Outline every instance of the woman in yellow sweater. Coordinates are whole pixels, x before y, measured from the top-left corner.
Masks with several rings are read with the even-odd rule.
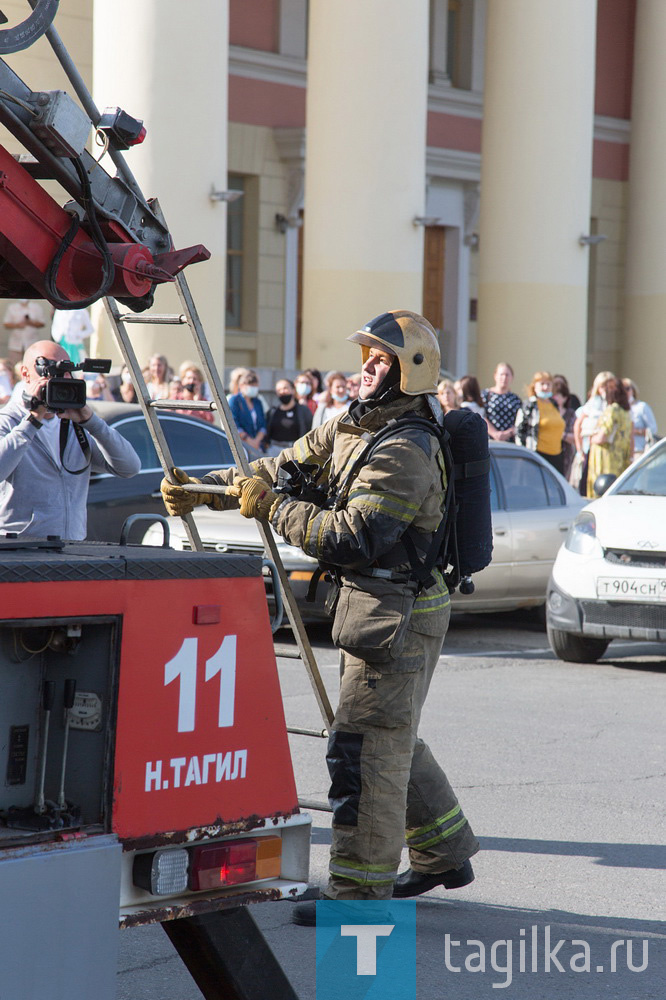
[[[565,422],[552,398],[552,377],[549,372],[542,371],[535,373],[528,389],[529,397],[521,406],[516,417],[516,443],[538,453],[563,474],[563,436],[565,429]]]

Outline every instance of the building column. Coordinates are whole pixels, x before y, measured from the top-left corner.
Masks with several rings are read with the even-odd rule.
[[[127,160],[147,198],[157,197],[177,249],[202,242],[211,252],[211,260],[188,267],[187,277],[216,362],[222,369],[224,352],[226,247],[226,204],[222,201],[211,201],[210,190],[225,191],[227,184],[227,116],[228,0],[189,0],[185,6],[177,0],[94,0],[93,92],[99,108],[118,105],[144,121],[148,133],[143,144],[128,151]],[[141,363],[152,353],[163,353],[174,367],[193,354],[193,345],[184,327],[146,326],[132,326],[133,342]],[[182,312],[174,289],[161,285],[156,296],[156,312]],[[108,329],[101,328],[98,350],[108,351],[113,341]]]
[[[498,361],[508,361],[516,371],[515,391],[520,392],[536,370],[545,369],[566,374],[577,393],[584,390],[587,326],[588,248],[579,244],[580,236],[589,232],[591,201],[595,58],[596,0],[489,0],[488,9],[481,183],[479,305],[477,372],[486,385]]]
[[[666,65],[664,61],[664,47],[666,43],[666,4],[661,0],[638,0],[634,55],[626,279],[626,316],[621,375],[635,379],[642,398],[654,408],[662,435],[666,429],[666,404],[663,391],[663,371],[666,360],[666,338],[664,332],[666,312],[666,183],[663,170],[666,159]]]
[[[424,213],[429,0],[412,0],[406,17],[404,0],[311,0],[309,18],[308,76],[306,124],[306,156],[302,360],[304,365],[352,370],[359,367],[359,349],[345,341],[346,336],[386,309],[408,308],[420,312],[422,300],[423,233],[412,221]]]

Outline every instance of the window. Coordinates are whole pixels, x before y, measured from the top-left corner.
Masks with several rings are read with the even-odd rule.
[[[226,280],[226,328],[241,329],[242,323],[244,260],[244,229],[245,197],[241,197],[228,203],[227,222],[227,257]],[[228,190],[241,191],[245,195],[245,179],[238,175],[228,175]]]
[[[623,495],[642,494],[657,496],[666,496],[666,449],[661,445],[660,448],[650,453],[627,477],[618,493]]]
[[[553,474],[547,470],[542,468],[541,471],[545,481],[549,504],[551,506],[566,506],[566,501],[564,492]]]
[[[498,463],[506,500],[506,506],[508,510],[524,510],[545,508],[549,506],[548,497],[540,466],[536,461],[520,456],[503,456],[498,456]]]
[[[226,438],[221,431],[203,424],[175,417],[160,417],[160,423],[163,429],[175,464],[185,469],[201,466],[209,470],[234,464],[230,447]],[[134,448],[140,458],[142,471],[155,470],[161,467],[147,424],[142,416],[121,421],[113,426]]]
[[[447,21],[447,33],[446,38],[447,42],[446,65],[448,75],[452,82],[453,86],[459,86],[460,71],[459,66],[460,61],[461,33],[461,5],[460,0],[448,0]]]
[[[226,437],[214,429],[201,424],[193,424],[188,421],[162,417],[161,421],[175,464],[180,467],[204,466],[208,469],[213,469],[234,464],[232,453]]]
[[[554,475],[537,461],[525,455],[504,455],[496,456],[502,482],[508,510],[519,510],[540,509],[557,506],[565,506],[566,500],[563,490]]]
[[[126,420],[115,424],[114,428],[131,444],[140,459],[142,471],[159,468],[160,464],[146,423],[143,416]]]

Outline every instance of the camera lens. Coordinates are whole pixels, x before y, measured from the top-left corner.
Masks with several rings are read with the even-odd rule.
[[[52,385],[50,394],[53,402],[62,403],[76,401],[76,395],[69,387],[60,384]]]
[[[84,381],[65,378],[53,378],[46,384],[46,405],[53,409],[82,408],[86,403],[86,386]]]

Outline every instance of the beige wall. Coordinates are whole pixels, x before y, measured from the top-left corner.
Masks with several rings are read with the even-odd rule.
[[[189,25],[205,26],[205,30],[183,30],[183,4],[175,0],[94,0],[94,96],[99,107],[117,104],[144,121],[148,133],[143,144],[129,151],[127,159],[146,197],[158,197],[177,249],[201,243],[212,253],[209,261],[188,267],[187,278],[216,363],[221,367],[224,360],[224,297],[226,262],[226,203],[209,199],[211,188],[224,191],[227,183],[227,102],[228,0],[188,0],[187,15]],[[154,352],[165,354],[173,367],[192,355],[192,346],[180,327],[133,327],[133,342],[141,362]],[[162,286],[156,299],[155,312],[181,312],[174,289]],[[101,337],[100,350],[107,350],[107,337]]]
[[[591,187],[596,3],[592,0],[538,0],[490,0],[488,8],[486,65],[481,174],[479,316],[477,358],[484,382],[500,358],[515,366],[517,386],[527,382],[535,371],[545,368],[568,372],[574,386],[584,379],[587,318],[588,252],[577,240],[589,227]]]
[[[360,352],[345,337],[385,309],[422,309],[423,230],[413,225],[414,216],[422,216],[425,202],[425,158],[428,42],[428,6],[425,0],[411,0],[408,17],[403,0],[311,0],[309,8],[308,85],[306,108],[306,160],[302,363],[325,368],[357,368]]]
[[[284,270],[285,236],[276,228],[275,215],[285,213],[286,185],[286,169],[281,160],[270,128],[229,122],[229,173],[246,176],[247,192],[244,199],[246,245],[244,254],[247,279],[244,283],[243,330],[227,330],[226,347],[226,364],[278,368],[282,365],[284,332]]]

